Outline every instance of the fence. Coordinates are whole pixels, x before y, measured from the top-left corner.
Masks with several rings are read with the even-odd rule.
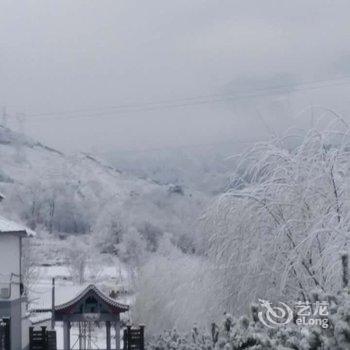
[[[127,327],[124,331],[123,337],[124,345],[124,350],[144,350],[144,326],[140,326],[135,328],[130,327],[132,326],[127,326]]]
[[[30,338],[29,336],[30,342],[29,350],[57,350],[56,336],[56,332],[54,331],[49,331],[45,329],[47,328],[42,326],[40,330],[36,330],[32,327],[31,326],[29,330]]]

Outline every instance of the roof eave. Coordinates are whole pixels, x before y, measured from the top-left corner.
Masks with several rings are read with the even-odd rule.
[[[30,237],[35,236],[29,232],[26,231],[28,230],[18,230],[16,231],[0,231],[0,234],[6,234],[15,235],[21,237]]]
[[[107,296],[102,292],[94,285],[88,285],[83,291],[70,301],[67,302],[59,305],[55,306],[55,312],[67,312],[67,309],[71,308],[75,303],[79,302],[80,299],[87,295],[90,291],[94,291],[103,301],[111,307],[114,308],[118,309],[119,313],[126,312],[129,310],[129,305],[122,304],[112,299]]]

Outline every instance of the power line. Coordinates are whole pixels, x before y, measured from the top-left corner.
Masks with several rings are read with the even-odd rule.
[[[205,143],[187,144],[179,146],[166,146],[144,149],[123,149],[115,151],[114,153],[121,154],[129,153],[134,154],[153,153],[167,151],[182,150],[200,148],[221,145],[242,145],[255,143],[261,140],[257,138],[252,139],[244,140],[237,140],[229,139],[222,141],[220,141]]]
[[[350,83],[350,76],[344,76],[339,78],[316,80],[297,84],[279,85],[266,88],[256,89],[249,92],[241,93],[213,94],[203,95],[179,99],[174,99],[140,103],[128,103],[97,108],[68,110],[68,111],[29,114],[26,115],[31,119],[50,120],[54,120],[58,118],[61,120],[67,120],[85,118],[105,117],[111,116],[113,117],[117,114],[135,112],[144,112],[156,110],[180,108],[192,106],[197,106],[201,105],[222,103],[241,99],[252,98],[289,93],[293,93],[308,90],[322,89],[328,87],[346,85]]]

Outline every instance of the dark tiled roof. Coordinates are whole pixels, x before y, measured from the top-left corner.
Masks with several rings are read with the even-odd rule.
[[[55,306],[55,312],[64,313],[64,312],[69,310],[73,307],[88,295],[92,293],[94,294],[108,305],[113,308],[117,309],[120,312],[125,312],[129,310],[129,306],[124,304],[122,304],[107,296],[94,285],[91,284],[86,288],[83,291],[70,301],[60,305]]]

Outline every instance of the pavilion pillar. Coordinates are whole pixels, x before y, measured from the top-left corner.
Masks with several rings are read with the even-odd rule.
[[[68,320],[64,320],[63,322],[63,326],[64,346],[64,350],[70,350],[70,321]]]
[[[82,322],[80,322],[78,323],[79,331],[79,349],[83,349],[84,348],[83,346],[83,342],[82,327],[83,329],[82,325]]]
[[[118,317],[115,323],[115,339],[116,345],[115,349],[118,350],[120,350],[120,318],[118,313]]]
[[[106,321],[105,326],[106,324],[106,348],[107,350],[111,350],[111,323],[110,321]]]

